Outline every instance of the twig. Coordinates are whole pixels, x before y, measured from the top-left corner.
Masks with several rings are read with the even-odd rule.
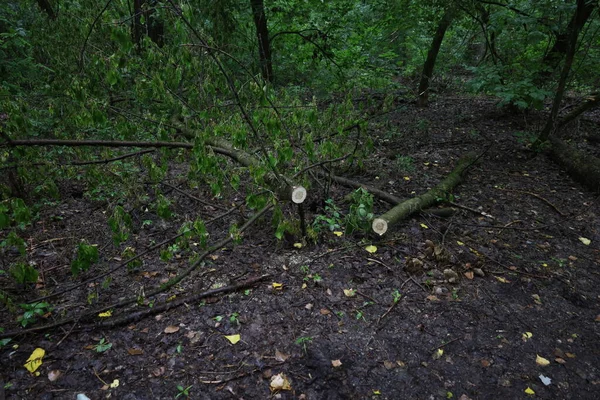
[[[209,206],[222,210],[226,210],[228,209],[224,207],[217,204],[213,204],[205,201],[191,194],[184,191],[173,185],[163,182],[161,182],[161,184],[167,186],[184,195],[198,202],[207,206]]]
[[[552,208],[563,217],[568,216],[565,214],[561,211],[552,203],[543,197],[535,193],[530,192],[526,191],[512,189],[496,188],[498,190],[512,192],[530,195],[531,196],[536,198],[542,201]]]
[[[361,296],[367,299],[372,301],[373,303],[378,304],[378,302],[376,300],[369,296],[357,290],[355,290],[356,293]]]
[[[432,348],[430,351],[431,352],[446,346],[447,345],[459,340],[461,338],[456,338],[449,341],[438,346]]]
[[[491,215],[486,213],[467,206],[461,205],[452,201],[447,201],[445,202],[455,207],[469,211],[483,216],[492,219],[496,219]]]

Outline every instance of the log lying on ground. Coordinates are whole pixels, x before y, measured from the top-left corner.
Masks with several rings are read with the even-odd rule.
[[[593,191],[600,191],[600,159],[589,154],[583,152],[569,145],[560,139],[551,137],[550,141],[552,145],[550,154],[552,159],[558,164],[562,166],[568,173],[574,179]]]
[[[450,191],[461,182],[463,174],[466,170],[476,159],[476,154],[469,153],[461,158],[452,172],[441,182],[435,187],[422,195],[403,202],[397,205],[384,214],[374,219],[372,225],[373,231],[380,235],[385,234],[391,225],[407,217],[413,213],[432,206],[441,200],[445,198]]]
[[[307,192],[305,188],[300,185],[295,184],[292,180],[274,171],[268,171],[263,177],[266,184],[274,191],[278,198],[291,201],[297,204],[303,203],[307,196]],[[229,141],[219,138],[209,138],[204,140],[204,143],[215,152],[226,155],[240,164],[248,168],[255,168],[261,166],[260,160],[245,151],[235,148]],[[180,132],[188,139],[194,140],[196,136],[192,130],[179,124],[176,126]],[[177,123],[176,117],[172,120]]]

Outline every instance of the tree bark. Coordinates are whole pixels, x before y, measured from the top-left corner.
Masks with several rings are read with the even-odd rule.
[[[273,73],[269,34],[266,15],[265,13],[263,0],[250,0],[251,4],[258,42],[260,67],[262,76],[265,81],[272,83],[274,78]]]
[[[569,145],[557,138],[549,138],[552,145],[551,154],[553,160],[567,171],[571,177],[592,191],[600,191],[600,159],[589,154],[584,153]]]
[[[585,112],[600,105],[600,92],[599,92],[588,95],[586,99],[573,110],[558,121],[558,127],[560,128],[572,121]]]
[[[375,233],[382,235],[386,233],[390,226],[414,213],[430,207],[444,199],[451,190],[461,182],[463,175],[468,167],[476,160],[475,154],[469,153],[461,158],[452,172],[441,182],[435,187],[422,195],[403,202],[397,205],[384,214],[374,219],[372,224],[372,228]]]
[[[455,14],[455,10],[451,5],[445,12],[438,25],[425,61],[418,90],[418,106],[422,107],[426,107],[428,104],[429,82],[433,72],[438,54],[446,32],[451,24]]]
[[[565,61],[559,81],[557,90],[554,99],[551,111],[546,124],[533,145],[533,149],[539,149],[542,143],[546,142],[550,136],[557,128],[557,119],[561,101],[562,101],[573,62],[575,54],[579,32],[576,24],[572,24],[570,27],[568,48]],[[573,20],[579,20],[581,15],[589,17],[587,10],[589,5],[586,0],[577,0],[577,6]]]

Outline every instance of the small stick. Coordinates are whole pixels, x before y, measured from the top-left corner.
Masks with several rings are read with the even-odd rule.
[[[461,338],[456,338],[449,341],[431,349],[430,348],[430,352],[441,348],[447,345],[459,340]]]
[[[552,203],[543,197],[535,193],[524,191],[512,189],[496,188],[498,190],[513,192],[517,193],[526,194],[536,198],[544,202],[562,216],[564,217],[567,215],[562,212]]]

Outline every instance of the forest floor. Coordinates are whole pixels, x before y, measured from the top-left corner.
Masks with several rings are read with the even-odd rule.
[[[64,325],[43,333],[18,336],[0,350],[0,399],[74,399],[79,392],[92,399],[428,399],[598,399],[600,394],[600,209],[598,197],[572,180],[544,154],[534,154],[526,148],[527,141],[542,127],[543,115],[508,115],[487,98],[439,97],[426,110],[399,101],[392,112],[370,121],[368,133],[375,139],[375,149],[364,168],[350,177],[406,199],[423,193],[449,174],[460,156],[471,150],[484,155],[454,191],[454,202],[465,207],[445,219],[422,213],[400,223],[382,238],[337,235],[325,229],[318,243],[296,248],[293,240],[276,241],[267,217],[244,233],[243,243],[214,252],[198,270],[172,290],[124,310],[114,310],[113,317]],[[83,197],[75,185],[65,185],[60,204],[43,209],[37,222],[25,232],[29,258],[36,263],[43,280],[35,291],[19,288],[0,274],[0,285],[18,304],[46,292],[58,291],[88,278],[92,282],[48,301],[55,309],[40,323],[51,323],[150,290],[189,266],[186,252],[165,263],[156,252],[144,256],[141,269],[131,272],[121,269],[109,280],[94,277],[120,263],[120,250],[113,246],[104,207]],[[177,217],[165,222],[150,213],[134,216],[135,233],[126,244],[141,250],[175,235],[183,219],[200,214],[208,220],[239,198],[210,199],[203,190],[191,191],[183,180],[171,175],[170,183],[215,205],[204,205],[179,192],[171,192]],[[156,308],[176,298],[234,284],[268,274],[255,285],[197,300],[114,327],[89,327],[126,314]],[[73,251],[81,237],[99,245],[101,261],[74,281],[68,270]],[[580,139],[598,128],[598,115],[589,115],[566,129]],[[240,217],[236,213],[209,226],[212,239],[226,236],[229,224]],[[36,377],[23,366],[36,347],[46,351]],[[351,190],[334,184],[329,195],[343,212],[348,207],[342,200]],[[7,332],[20,328],[5,306],[0,311],[0,324]],[[271,381],[289,384],[288,390],[271,390]],[[387,210],[389,205],[376,199],[376,215]],[[599,155],[600,148],[589,141],[587,150]],[[1,269],[7,270],[11,254],[6,252]],[[376,252],[366,252],[367,244],[376,246]],[[306,217],[324,212],[321,207]]]

